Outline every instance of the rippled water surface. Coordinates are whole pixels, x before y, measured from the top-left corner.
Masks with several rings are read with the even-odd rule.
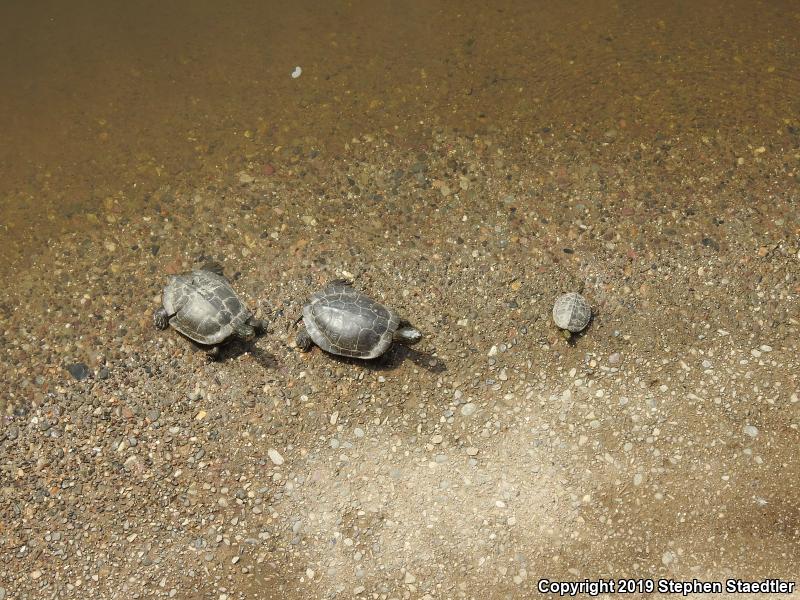
[[[493,127],[523,137],[545,129],[614,136],[617,131],[650,139],[656,133],[717,132],[734,128],[764,135],[794,127],[800,107],[800,5],[793,1],[546,2],[526,0],[494,2],[400,1],[211,2],[205,1],[6,2],[0,6],[0,226],[5,240],[0,256],[11,263],[40,249],[50,237],[104,223],[104,208],[138,209],[151,191],[168,183],[200,181],[299,139],[332,153],[356,135],[387,132],[412,145],[438,124],[470,133]],[[290,76],[297,65],[303,69],[298,79]]]

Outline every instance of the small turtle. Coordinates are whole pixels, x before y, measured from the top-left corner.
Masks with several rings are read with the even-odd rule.
[[[557,298],[554,304],[552,313],[555,324],[564,331],[565,337],[569,338],[572,333],[577,333],[583,330],[588,324],[592,315],[592,310],[590,305],[582,295],[576,292],[571,292],[563,294]]]
[[[381,355],[395,342],[411,345],[420,341],[423,335],[407,321],[402,319],[393,311],[353,288],[351,282],[344,280],[336,280],[311,296],[310,301],[304,306],[302,319],[306,328],[298,333],[296,344],[305,353],[315,344],[327,352],[338,355],[363,359],[372,359]]]
[[[163,330],[169,325],[188,338],[205,346],[211,346],[208,352],[212,358],[218,357],[220,344],[233,337],[246,341],[252,340],[259,332],[264,330],[264,324],[255,318],[235,292],[223,274],[220,266],[212,264],[192,272],[171,277],[163,292],[162,301],[163,307],[155,311],[153,318],[156,328]]]

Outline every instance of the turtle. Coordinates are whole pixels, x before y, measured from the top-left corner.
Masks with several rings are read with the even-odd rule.
[[[569,338],[573,333],[577,333],[583,330],[588,324],[592,316],[592,311],[591,307],[587,301],[580,293],[574,292],[570,292],[560,295],[555,301],[552,313],[554,322],[564,333],[565,337]]]
[[[411,325],[409,321],[401,318],[393,311],[354,288],[351,281],[340,279],[329,282],[323,289],[312,295],[303,310],[302,320],[305,326],[297,335],[296,346],[304,352],[310,351],[315,344],[328,353],[343,356],[369,360],[384,354],[393,342],[411,345],[418,343],[422,338],[422,333]]]
[[[248,342],[265,329],[263,322],[255,318],[232,288],[229,281],[225,278],[219,265],[209,264],[189,273],[172,276],[163,291],[162,300],[163,306],[154,312],[153,319],[156,328],[163,330],[170,326],[185,336],[201,345],[211,347],[207,350],[211,358],[219,357],[219,345],[231,338],[236,338]]]

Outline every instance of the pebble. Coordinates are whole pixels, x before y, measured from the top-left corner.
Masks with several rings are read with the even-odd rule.
[[[477,410],[477,406],[472,402],[468,402],[461,407],[460,411],[462,415],[468,417],[474,414]]]
[[[407,584],[412,584],[416,582],[416,577],[411,573],[407,571],[405,574],[404,579],[404,583]]]
[[[475,447],[469,447],[465,449],[468,456],[475,456],[479,453],[479,449]]]
[[[0,587],[0,600],[5,600],[6,596],[7,593],[5,588],[4,587]]]
[[[359,439],[364,437],[365,433],[363,429],[357,426],[354,430],[354,436]]]
[[[67,371],[72,375],[74,379],[80,381],[86,378],[90,375],[90,370],[85,363],[75,363],[67,366]]]
[[[751,425],[747,425],[743,428],[745,434],[753,438],[757,437],[759,432],[759,431],[755,426]]]
[[[147,419],[151,422],[153,422],[157,421],[160,417],[160,410],[154,408],[147,411],[146,415]]]
[[[268,455],[270,459],[274,464],[279,466],[284,463],[284,459],[282,455],[274,448],[270,448],[268,451]]]
[[[443,440],[443,436],[439,434],[435,434],[437,435],[432,436],[431,441],[434,444],[440,444]]]
[[[123,465],[126,470],[130,470],[138,464],[139,459],[136,454],[131,455],[124,461]]]
[[[621,361],[621,357],[620,353],[616,352],[609,356],[608,361],[609,365],[614,366],[619,365]]]

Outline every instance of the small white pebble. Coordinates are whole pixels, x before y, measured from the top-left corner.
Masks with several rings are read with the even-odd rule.
[[[270,459],[274,464],[279,466],[284,463],[284,459],[280,453],[275,449],[272,448],[268,450],[268,455]]]
[[[296,66],[294,70],[291,74],[292,78],[297,79],[295,78],[299,78],[302,73],[302,70],[300,66]]]

